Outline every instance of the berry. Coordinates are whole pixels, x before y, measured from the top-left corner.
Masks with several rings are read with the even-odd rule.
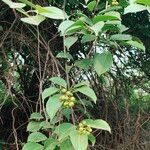
[[[66,93],[67,91],[65,88],[61,90],[62,93]]]
[[[75,97],[72,96],[71,98],[70,96],[70,100],[74,102],[75,101]]]
[[[115,5],[116,5],[120,4],[116,1]]]
[[[67,91],[66,94],[68,96],[72,96],[73,94],[69,91]]]
[[[63,106],[64,104],[64,106],[68,106],[69,103],[68,102],[64,102]]]
[[[77,130],[82,131],[85,129],[83,127],[78,127],[80,128]]]
[[[83,127],[83,124],[81,123],[79,123],[79,127]]]
[[[59,99],[62,101],[66,100],[65,99],[65,96],[63,94],[62,97],[61,95]]]
[[[66,101],[70,100],[68,99],[70,98],[66,95],[64,96]]]
[[[91,128],[87,128],[87,131],[91,133],[92,131],[92,129]]]
[[[74,105],[74,102],[69,102],[68,106],[69,105],[71,107],[75,106]]]
[[[86,125],[86,121],[82,121],[82,124],[85,125]]]
[[[82,133],[85,134],[88,132],[85,130],[83,130]]]

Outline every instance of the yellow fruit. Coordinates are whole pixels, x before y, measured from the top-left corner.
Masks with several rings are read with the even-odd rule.
[[[69,105],[71,107],[75,106],[74,105],[74,102],[69,102],[68,106]]]
[[[116,5],[120,4],[116,1],[115,4]]]
[[[83,127],[79,127],[79,131],[83,131],[85,129]]]
[[[67,91],[66,94],[68,96],[72,96],[73,94],[69,91]]]
[[[83,134],[81,133],[83,132],[78,130],[79,134]]]
[[[64,102],[63,106],[64,104],[64,106],[68,106],[69,103],[68,102]]]
[[[61,90],[62,93],[66,93],[67,91],[65,88]]]
[[[58,98],[62,101],[66,100],[65,99],[65,95],[64,97],[63,95]]]
[[[91,128],[87,128],[87,131],[91,133],[92,131],[92,129]]]
[[[86,121],[82,121],[82,124],[85,125],[86,125]]]
[[[116,2],[114,1],[113,0],[112,5],[116,5]]]
[[[75,101],[75,97],[72,96],[71,98],[70,96],[70,100],[74,102]]]
[[[65,97],[65,101],[66,99],[68,102],[69,98],[66,94],[64,97]]]
[[[79,123],[79,127],[83,127],[83,124],[81,123]]]
[[[85,130],[83,130],[82,133],[85,134],[88,132]]]

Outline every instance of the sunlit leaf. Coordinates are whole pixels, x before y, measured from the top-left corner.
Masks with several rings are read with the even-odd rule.
[[[77,41],[78,37],[74,36],[72,36],[65,38],[64,43],[64,44],[67,48],[69,50],[72,45]]]
[[[39,113],[35,112],[31,114],[30,119],[40,120],[45,118]]]
[[[66,52],[61,52],[57,54],[56,57],[59,58],[69,59],[69,60],[73,59],[72,55],[70,53]]]
[[[30,121],[28,125],[27,126],[27,131],[34,132],[41,130],[40,129],[40,122],[34,121]]]
[[[124,14],[130,13],[134,13],[142,11],[147,9],[146,6],[138,4],[132,4],[128,6],[124,9]]]
[[[49,115],[51,122],[52,120],[56,114],[57,112],[60,108],[62,104],[62,101],[61,103],[59,99],[60,95],[56,95],[54,96],[49,98],[49,99],[46,104],[46,109],[48,115]]]
[[[76,130],[73,130],[70,134],[70,139],[73,146],[75,150],[87,150],[88,144],[88,138],[87,134],[78,134],[80,133]]]
[[[51,81],[56,84],[61,86],[67,88],[67,84],[65,80],[63,78],[59,77],[53,77],[49,79],[51,80],[49,81]]]
[[[97,3],[95,0],[93,1],[91,1],[87,6],[88,9],[92,12],[94,9]]]
[[[35,15],[37,16],[32,16],[21,18],[21,22],[22,21],[26,23],[38,26],[39,24],[45,20],[45,17],[40,15]]]
[[[31,133],[28,137],[28,140],[26,141],[31,142],[38,142],[45,141],[47,138],[45,135],[40,132],[33,132],[35,133]]]
[[[64,36],[67,29],[75,23],[75,22],[70,20],[66,20],[64,21],[59,25],[58,30],[61,31],[61,35]]]
[[[132,36],[128,34],[115,34],[110,37],[111,40],[122,41],[132,40]]]
[[[109,69],[111,66],[113,62],[112,55],[110,52],[106,52],[99,54],[97,53],[95,54],[94,59],[94,68],[98,75],[100,75],[104,73],[109,70]]]
[[[75,87],[74,92],[79,92],[89,97],[93,100],[94,103],[96,103],[97,98],[94,91],[93,92],[93,88],[92,90],[89,86],[82,86],[78,88],[76,88]]]
[[[43,150],[43,146],[42,145],[35,142],[30,142],[26,143],[23,147],[22,150]]]
[[[129,41],[125,42],[129,45],[130,45],[137,48],[145,51],[145,45],[144,47],[143,43],[140,43],[136,41]]]
[[[109,131],[111,134],[111,129],[108,123],[105,121],[101,119],[91,120],[93,119],[84,119],[86,120],[82,120],[86,122],[86,124],[93,128],[104,130]]]
[[[39,14],[46,17],[54,19],[66,19],[67,18],[67,14],[62,10],[56,7],[51,6],[49,7],[42,7],[38,5],[36,5],[36,9],[37,9]]]
[[[54,132],[55,133],[58,135],[59,139],[60,140],[66,138],[68,135],[69,137],[69,135],[73,128],[76,128],[70,123],[63,123],[58,126],[56,128]]]
[[[43,100],[48,97],[58,92],[60,90],[58,88],[54,87],[50,87],[45,89],[44,90],[42,94],[42,98]]]
[[[27,5],[23,3],[19,3],[13,2],[10,0],[1,0],[8,5],[9,5],[10,8],[22,8],[26,6]]]
[[[44,143],[44,150],[54,150],[57,145],[57,143],[58,143],[56,139],[52,138],[48,138]]]

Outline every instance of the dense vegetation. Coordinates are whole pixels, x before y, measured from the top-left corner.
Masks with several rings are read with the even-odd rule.
[[[0,3],[0,145],[5,149],[22,149],[23,145],[25,150],[32,150],[34,146],[39,150],[57,149],[66,150],[85,150],[88,144],[88,149],[137,150],[148,150],[150,143],[149,135],[150,129],[149,115],[150,109],[150,13],[150,4],[149,0],[130,0],[130,2],[123,0],[118,1],[112,0],[99,0],[95,1],[87,0],[32,0],[32,2],[27,0],[2,0]],[[89,144],[86,143],[89,138]]]

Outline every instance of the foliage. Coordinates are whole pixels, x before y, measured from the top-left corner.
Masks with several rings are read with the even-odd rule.
[[[85,150],[94,146],[96,142],[96,134],[98,129],[111,132],[111,130],[115,131],[114,126],[113,118],[109,119],[108,110],[115,106],[116,119],[119,108],[124,110],[128,102],[132,107],[128,109],[135,115],[140,109],[145,113],[148,109],[147,104],[149,96],[146,92],[139,98],[139,92],[136,96],[135,88],[139,91],[140,84],[134,83],[135,87],[131,83],[139,77],[143,78],[137,75],[143,71],[148,75],[146,67],[135,67],[138,60],[136,55],[147,54],[147,50],[138,35],[133,35],[123,23],[124,19],[122,15],[129,15],[136,12],[141,13],[149,11],[149,1],[132,0],[129,4],[124,0],[118,2],[114,0],[112,1],[78,1],[76,6],[73,1],[50,1],[45,4],[38,2],[33,3],[27,0],[19,0],[15,3],[10,0],[1,0],[14,10],[16,19],[20,15],[21,24],[27,29],[26,34],[31,38],[21,45],[22,53],[17,47],[9,53],[7,49],[2,53],[7,53],[6,56],[10,57],[14,70],[9,66],[5,68],[5,61],[2,66],[2,73],[10,72],[6,77],[6,81],[2,78],[4,83],[12,82],[8,86],[11,92],[15,95],[19,102],[14,102],[15,106],[22,106],[20,99],[28,99],[34,103],[27,103],[24,107],[29,109],[30,118],[27,127],[29,134],[27,142],[23,147],[23,150],[35,149],[40,150],[56,149]],[[148,78],[146,75],[143,86],[147,89],[146,82]],[[46,28],[52,26],[51,30],[44,32],[45,26],[46,23]],[[15,81],[11,80],[12,71],[15,75]],[[107,118],[111,126],[105,121],[99,118]],[[33,101],[30,97],[35,94]],[[105,108],[99,109],[101,105]],[[139,110],[139,105],[143,105]],[[140,101],[137,105],[136,100]],[[64,9],[60,9],[62,5]],[[94,115],[92,112],[94,109]]]

